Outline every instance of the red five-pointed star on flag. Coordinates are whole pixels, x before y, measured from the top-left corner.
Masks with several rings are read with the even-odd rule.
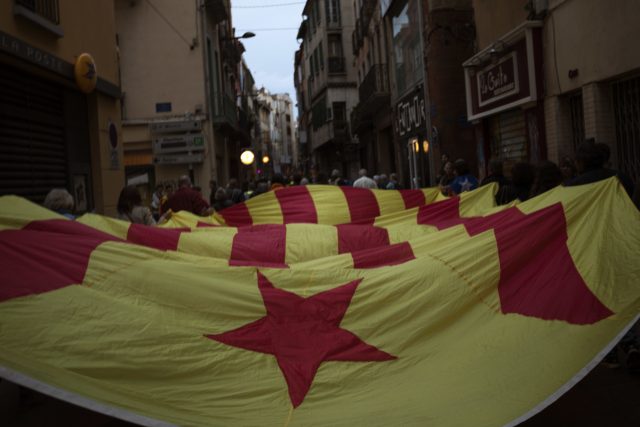
[[[258,286],[262,295],[267,312],[266,316],[235,330],[220,334],[207,335],[207,337],[225,344],[245,349],[274,355],[288,385],[290,399],[295,408],[301,404],[310,388],[318,368],[323,361],[383,361],[397,358],[368,344],[354,334],[339,327],[342,319],[361,280],[359,279],[333,289],[305,298],[273,286],[265,276],[258,272]]]

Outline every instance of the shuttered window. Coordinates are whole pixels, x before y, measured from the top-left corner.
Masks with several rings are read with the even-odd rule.
[[[524,112],[518,109],[502,113],[491,118],[491,151],[492,157],[503,159],[505,171],[508,171],[513,164],[520,161],[527,161],[528,157],[525,116]]]
[[[0,195],[13,194],[22,196],[40,204],[49,190],[56,187],[68,187],[67,150],[65,141],[64,96],[62,88],[15,69],[3,65],[0,69]]]

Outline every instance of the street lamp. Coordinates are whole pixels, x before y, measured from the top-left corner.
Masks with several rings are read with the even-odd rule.
[[[268,155],[264,155],[262,158],[262,163],[265,164],[269,163],[270,159]]]
[[[252,32],[245,32],[242,36],[234,37],[224,37],[219,40],[223,41],[236,40],[242,39],[245,39],[252,38],[256,36],[256,34]]]
[[[249,150],[246,150],[241,153],[240,157],[241,163],[247,166],[252,164],[254,162],[255,156],[253,152]]]

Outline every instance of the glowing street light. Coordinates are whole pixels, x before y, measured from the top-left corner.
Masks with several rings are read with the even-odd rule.
[[[262,163],[265,164],[269,163],[270,159],[271,158],[267,155],[264,155],[262,158]]]
[[[249,150],[246,150],[241,153],[240,158],[242,164],[246,165],[250,165],[254,162],[255,156],[253,152]]]

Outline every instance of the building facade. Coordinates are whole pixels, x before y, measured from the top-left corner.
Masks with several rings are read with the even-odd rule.
[[[327,172],[333,169],[340,169],[345,176],[357,176],[357,170],[360,166],[357,146],[351,138],[350,112],[358,102],[356,72],[351,60],[353,56],[351,41],[351,33],[354,23],[353,11],[349,2],[345,0],[307,0],[303,13],[305,20],[298,36],[303,35],[301,50],[305,65],[302,69],[304,75],[300,80],[306,85],[304,102],[306,112],[302,117],[306,121],[302,126],[306,132],[306,138],[313,170]]]
[[[116,19],[121,60],[121,73],[123,92],[123,120],[125,144],[125,160],[128,180],[146,176],[148,182],[176,181],[180,175],[190,175],[194,183],[205,188],[210,181],[221,184],[233,177],[239,178],[243,171],[239,158],[242,148],[251,147],[255,116],[252,112],[253,79],[242,59],[244,47],[235,34],[231,22],[230,2],[224,0],[177,2],[162,0],[153,2],[116,0]]]
[[[40,204],[50,189],[64,187],[75,197],[75,208],[78,213],[93,211],[114,215],[119,193],[124,183],[118,62],[113,1],[79,2],[68,0],[2,0],[0,4],[0,171],[0,194],[17,194]]]
[[[611,4],[595,0],[501,1],[473,0],[479,52],[465,61],[468,108],[487,157],[496,156],[511,162],[521,160],[534,162],[546,158],[558,162],[565,156],[573,156],[576,146],[587,137],[611,146],[611,165],[630,175],[636,183],[640,180],[640,54],[634,43],[640,36],[640,29],[635,23],[637,1],[624,0]]]

